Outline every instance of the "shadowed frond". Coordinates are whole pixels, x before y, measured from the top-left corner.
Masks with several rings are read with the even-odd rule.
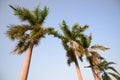
[[[111,48],[107,48],[101,45],[95,45],[90,47],[93,49],[100,50],[104,51],[109,49]]]
[[[44,38],[45,33],[45,29],[43,27],[39,27],[39,25],[35,25],[31,33],[30,38],[34,40],[35,44],[38,45],[40,39],[43,38]]]
[[[120,75],[118,71],[113,67],[108,67],[108,69],[109,69]]]
[[[8,25],[8,30],[6,34],[7,34],[7,35],[11,40],[20,39],[24,37],[25,36],[25,32],[32,29],[32,27],[28,25],[10,25],[9,27]]]
[[[70,65],[73,61],[74,63],[75,61],[75,54],[73,49],[71,48],[70,47],[67,51],[67,55],[68,59],[67,62],[70,67]]]
[[[120,75],[118,75],[110,72],[108,73],[116,79],[116,80],[120,80]]]
[[[22,41],[20,40],[13,51],[12,52],[12,53],[16,53],[21,54],[27,50],[29,46],[30,43],[28,39],[28,41]]]
[[[105,80],[112,80],[108,74],[106,73],[105,72],[102,76],[102,79]]]

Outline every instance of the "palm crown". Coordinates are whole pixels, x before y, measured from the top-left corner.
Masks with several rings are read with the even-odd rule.
[[[23,53],[28,47],[30,43],[35,43],[33,44],[38,45],[40,39],[43,38],[45,33],[46,33],[45,29],[42,25],[48,13],[48,8],[44,7],[44,9],[43,10],[39,10],[39,6],[33,11],[31,11],[25,8],[18,7],[14,7],[10,5],[10,6],[14,11],[14,15],[18,16],[21,21],[27,21],[28,23],[29,24],[15,25],[9,25],[8,28],[7,34],[10,39],[13,40],[18,40],[18,44],[17,45],[13,51],[14,52],[18,53],[19,54]]]

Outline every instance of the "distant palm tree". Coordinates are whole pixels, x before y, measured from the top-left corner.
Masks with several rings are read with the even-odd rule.
[[[111,76],[114,77],[115,80],[120,80],[120,76],[119,72],[113,67],[109,65],[116,64],[113,62],[107,62],[106,60],[102,60],[99,65],[99,69],[101,72],[101,76],[103,80],[112,80]],[[112,73],[112,71],[113,71],[113,72]]]
[[[63,33],[64,34],[61,34],[56,31],[52,28],[51,28],[47,30],[51,33],[48,34],[51,34],[55,36],[56,37],[60,38],[62,42],[63,46],[66,51],[68,59],[68,64],[70,65],[71,62],[74,62],[75,64],[78,77],[78,80],[82,80],[82,76],[80,70],[80,69],[77,58],[78,57],[82,55],[77,51],[76,50],[76,49],[78,46],[76,42],[77,40],[78,42],[78,39],[82,36],[84,31],[88,28],[88,25],[86,25],[82,27],[77,24],[73,25],[71,31],[65,21],[63,21],[61,25],[60,23],[60,27]]]
[[[88,66],[92,69],[93,75],[95,80],[101,80],[100,73],[98,69],[97,68],[97,64],[98,66],[100,62],[99,61],[104,58],[95,50],[100,50],[104,51],[110,49],[108,48],[107,48],[101,45],[95,45],[91,46],[92,36],[93,35],[87,36],[88,35],[85,35],[81,36],[80,40],[78,42],[79,46],[78,51],[83,55],[80,57],[82,61],[82,56],[85,55],[88,62],[89,62],[90,66]]]
[[[39,5],[37,8],[36,7],[34,11],[31,11],[25,8],[23,8],[16,6],[18,7],[13,7],[11,4],[10,6],[14,11],[14,15],[18,16],[20,20],[24,22],[28,22],[29,23],[18,25],[10,25],[8,26],[7,35],[12,41],[17,40],[18,42],[14,50],[12,51],[18,54],[21,54],[27,50],[26,57],[24,63],[23,69],[21,75],[20,80],[27,80],[27,78],[29,70],[31,58],[32,52],[34,46],[38,46],[39,44],[39,40],[40,42],[41,38],[44,38],[44,36],[46,33],[46,31],[44,27],[42,26],[45,19],[48,14],[48,8],[44,7],[44,9],[42,10],[39,9]]]

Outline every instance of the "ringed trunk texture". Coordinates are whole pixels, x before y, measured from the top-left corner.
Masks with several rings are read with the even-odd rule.
[[[74,59],[76,60],[75,63],[76,68],[78,79],[78,80],[82,80],[82,75],[80,71],[80,68],[78,63],[77,58]]]
[[[32,54],[32,51],[34,44],[32,43],[31,42],[27,51],[26,56],[25,58],[23,67],[22,72],[20,78],[20,80],[27,80],[29,70],[31,58]]]

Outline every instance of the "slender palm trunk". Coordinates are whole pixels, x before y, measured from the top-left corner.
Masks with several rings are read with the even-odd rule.
[[[100,74],[98,70],[94,68],[96,67],[93,66],[91,67],[94,78],[94,80],[101,80]]]
[[[34,44],[32,43],[31,42],[27,51],[24,63],[22,71],[20,78],[20,80],[27,80],[27,78],[29,70],[31,58],[32,54],[32,51]]]
[[[82,74],[81,74],[79,65],[76,57],[75,58],[75,64],[77,73],[78,79],[78,80],[82,80]]]
[[[77,73],[78,79],[78,80],[82,80],[82,76],[79,65],[77,59],[77,57],[78,55],[76,50],[77,46],[75,42],[73,40],[72,42],[72,46],[75,52],[75,56],[76,54],[75,59],[75,64]]]

